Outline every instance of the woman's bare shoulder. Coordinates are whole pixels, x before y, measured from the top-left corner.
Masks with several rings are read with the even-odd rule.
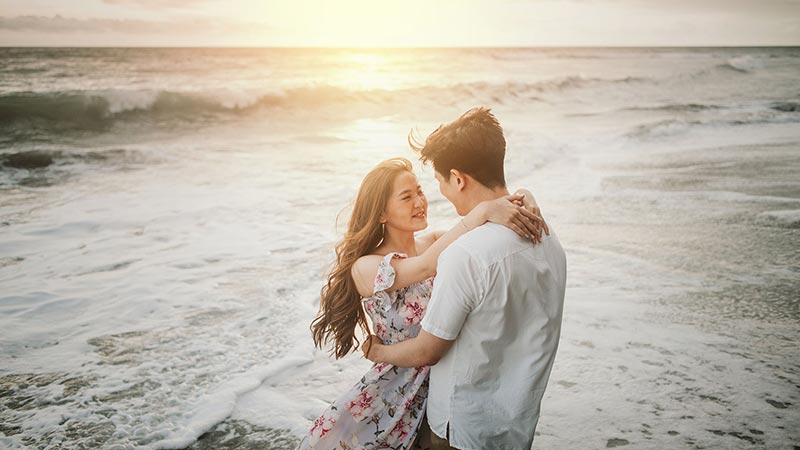
[[[356,285],[356,287],[362,297],[367,297],[371,295],[374,288],[374,282],[378,268],[384,256],[377,254],[370,254],[361,257],[356,260],[351,270],[351,275]]]
[[[376,254],[369,254],[360,257],[356,260],[354,264],[354,268],[358,267],[359,269],[368,268],[374,266],[377,268],[377,266],[383,259],[384,255]]]

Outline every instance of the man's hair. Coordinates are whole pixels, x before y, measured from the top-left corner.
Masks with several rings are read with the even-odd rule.
[[[487,188],[505,187],[504,160],[506,144],[502,129],[498,121],[488,108],[478,107],[469,110],[453,122],[440,126],[422,142],[414,136],[414,132],[409,133],[408,140],[410,147],[420,154],[420,159],[423,163],[432,162],[434,168],[445,180],[449,180],[451,168],[469,175]]]

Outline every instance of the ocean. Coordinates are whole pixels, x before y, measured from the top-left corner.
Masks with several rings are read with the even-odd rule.
[[[292,449],[329,402],[357,382],[370,364],[356,353],[337,362],[313,346],[308,327],[319,305],[318,294],[361,178],[380,160],[400,155],[412,159],[429,198],[431,230],[457,225],[456,212],[439,193],[431,167],[420,165],[406,142],[411,130],[423,136],[474,106],[490,106],[506,131],[508,187],[531,189],[568,254],[568,281],[561,344],[542,407],[535,449],[640,449],[800,449],[800,48],[231,49],[0,48],[0,447],[57,449]]]

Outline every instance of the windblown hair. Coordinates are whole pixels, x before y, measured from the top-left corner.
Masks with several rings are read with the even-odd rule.
[[[472,108],[449,124],[441,125],[422,142],[411,132],[408,137],[409,146],[419,154],[423,163],[432,162],[435,170],[446,180],[450,180],[450,170],[455,169],[467,174],[488,188],[505,187],[504,162],[506,143],[501,126],[496,118],[487,107]]]
[[[395,179],[403,172],[413,172],[413,167],[410,161],[404,158],[394,158],[382,162],[368,173],[363,180],[359,189],[344,238],[335,246],[336,261],[327,278],[327,284],[322,287],[320,309],[318,315],[312,322],[310,327],[315,345],[321,348],[331,340],[335,343],[331,353],[337,360],[360,346],[360,342],[356,336],[356,328],[360,327],[365,336],[369,335],[368,323],[355,282],[351,274],[351,270],[356,260],[374,251],[383,241],[383,226],[380,221],[380,216],[384,212],[392,191]]]

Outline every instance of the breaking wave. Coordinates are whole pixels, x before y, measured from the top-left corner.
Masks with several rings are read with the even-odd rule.
[[[614,79],[589,78],[580,76],[569,76],[532,83],[509,83],[494,84],[483,82],[463,83],[447,86],[425,86],[395,90],[380,89],[356,90],[326,85],[295,88],[280,92],[237,92],[233,91],[189,92],[166,90],[116,90],[41,92],[22,92],[0,95],[0,121],[8,124],[23,121],[41,121],[89,129],[106,127],[117,121],[124,120],[176,118],[188,120],[222,114],[247,114],[258,110],[281,108],[299,108],[307,110],[328,106],[341,107],[359,103],[386,106],[421,98],[429,98],[444,102],[455,102],[466,98],[487,99],[496,104],[519,99],[535,101],[542,100],[541,96],[572,89],[641,82],[643,78],[629,77]]]
[[[753,72],[763,67],[763,62],[749,55],[744,55],[731,58],[716,67],[720,69],[744,73],[748,73]]]

